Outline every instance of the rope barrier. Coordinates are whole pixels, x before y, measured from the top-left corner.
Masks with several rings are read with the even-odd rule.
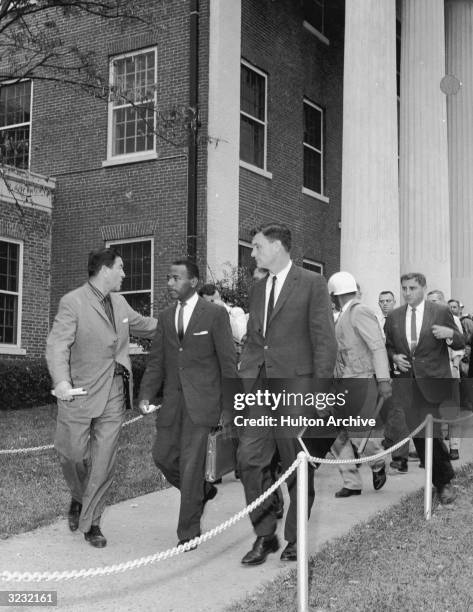
[[[47,450],[51,450],[55,447],[52,443],[47,445],[33,447],[13,449],[0,449],[0,455],[7,455],[24,454],[32,452],[37,452]],[[122,428],[123,427],[127,426],[143,418],[143,415],[139,415],[122,424]]]
[[[391,447],[384,453],[368,458],[360,458],[355,461],[351,460],[335,460],[316,458],[318,463],[364,463],[383,456],[389,452],[396,450],[410,439],[408,438]],[[5,455],[24,454],[32,452],[39,452],[47,450],[52,450],[55,446],[52,444],[51,444],[34,447],[29,447],[14,449],[0,449],[0,455]],[[472,419],[473,419],[473,412],[472,414],[454,419],[433,418],[434,422],[439,423],[454,424]],[[123,423],[122,427],[127,426],[143,418],[143,415],[139,415]],[[421,430],[419,428],[412,433],[410,437],[412,437]],[[310,456],[307,450],[303,448],[304,452]]]
[[[183,544],[164,551],[129,561],[108,566],[76,570],[34,572],[0,571],[0,581],[7,582],[42,582],[59,581],[115,574],[142,567],[167,559],[188,551],[200,544],[209,540],[222,532],[249,514],[278,489],[281,484],[297,469],[302,459],[298,456],[288,469],[264,492],[255,500],[236,514],[207,532]],[[348,459],[328,459],[311,456],[301,438],[297,438],[310,463],[340,464],[361,463],[368,463],[391,453],[406,443],[426,426],[427,420],[426,418],[410,435],[383,452],[367,457]],[[142,418],[142,415],[125,422],[123,426],[128,425]],[[438,422],[443,419],[434,419]],[[24,453],[24,448],[19,450]]]
[[[410,438],[413,437],[423,429],[427,423],[425,419],[417,428],[413,430],[409,436],[385,450],[375,455],[368,456],[351,459],[330,459],[315,457],[311,456],[303,440],[299,436],[298,440],[302,449],[306,453],[309,462],[313,465],[316,463],[321,464],[353,464],[368,463],[376,460],[390,454],[405,444],[408,443]]]
[[[45,572],[32,572],[4,571],[0,572],[0,581],[7,582],[40,582],[53,581],[58,582],[64,580],[83,578],[114,574],[149,565],[159,561],[168,559],[191,549],[195,546],[208,540],[220,533],[246,516],[256,508],[276,490],[297,468],[301,460],[298,457],[282,476],[254,501],[236,514],[212,529],[186,543],[158,553],[114,565],[86,569]]]

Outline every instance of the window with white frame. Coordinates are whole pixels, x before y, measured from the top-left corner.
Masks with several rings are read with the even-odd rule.
[[[266,166],[267,113],[267,78],[266,74],[242,60],[241,69],[241,92],[240,125],[240,160],[249,164],[265,170]]]
[[[110,62],[110,84],[111,90],[109,106],[108,159],[114,160],[139,158],[156,152],[155,124],[157,97],[157,48],[152,48],[113,57]]]
[[[238,266],[246,268],[249,272],[253,273],[256,266],[255,259],[251,255],[253,249],[252,244],[246,241],[239,240],[238,247]]]
[[[31,113],[31,81],[22,81],[15,83],[4,83],[0,85],[0,163],[25,169],[29,167]]]
[[[324,118],[322,109],[308,100],[304,100],[303,107],[303,120],[304,124],[303,147],[303,187],[316,194],[324,195],[324,189],[323,168],[324,164],[323,153],[323,122]]]
[[[306,258],[304,258],[302,268],[307,269],[320,274],[323,274],[324,270],[324,267],[322,263]]]
[[[308,23],[313,28],[322,34],[325,34],[325,0],[303,0],[304,21]]]
[[[153,297],[153,238],[139,238],[117,241],[108,241],[106,246],[115,248],[121,255],[124,265],[125,277],[122,284],[121,293],[127,300],[131,307],[138,312],[144,315],[148,316],[152,315]]]
[[[0,238],[0,346],[19,346],[20,342],[21,299],[22,281],[22,242]]]

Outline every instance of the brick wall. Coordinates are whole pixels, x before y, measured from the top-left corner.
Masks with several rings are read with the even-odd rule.
[[[52,292],[51,308],[54,315],[60,296],[86,279],[86,262],[89,249],[104,245],[104,228],[119,226],[120,235],[125,239],[128,226],[132,237],[136,237],[136,228],[141,226],[144,236],[154,236],[155,306],[163,306],[166,273],[172,260],[185,254],[187,213],[187,140],[182,131],[162,130],[163,139],[158,137],[158,160],[101,167],[107,155],[107,125],[108,111],[106,102],[69,88],[35,83],[33,106],[32,171],[55,176],[57,184],[53,215]],[[147,12],[147,23],[135,22],[116,23],[110,20],[106,29],[91,17],[74,17],[74,35],[84,48],[94,47],[96,64],[104,74],[108,74],[109,58],[113,55],[157,45],[158,106],[163,112],[173,107],[186,108],[189,100],[189,0],[161,0],[154,2],[143,2]],[[199,260],[205,252],[205,227],[206,125],[208,66],[208,2],[201,0],[200,4],[199,73],[200,132],[198,158],[198,206]],[[176,141],[174,146],[167,139]]]
[[[44,353],[45,341],[49,327],[49,298],[50,286],[49,282],[50,262],[50,241],[51,219],[48,213],[24,207],[20,209],[12,203],[0,202],[0,239],[14,239],[23,242],[22,318],[21,327],[21,348],[26,350],[26,357],[33,358],[42,357]],[[0,359],[15,358],[13,355],[3,354],[0,349]]]
[[[267,168],[272,174],[271,180],[241,167],[240,173],[240,239],[248,240],[251,229],[263,221],[285,221],[293,232],[293,257],[299,264],[304,257],[324,262],[326,276],[337,270],[339,265],[341,178],[342,130],[343,46],[343,2],[335,0],[326,3],[326,34],[331,44],[327,45],[303,27],[302,3],[291,0],[261,0],[257,3],[250,0],[242,0],[242,57],[268,74],[268,131]],[[303,102],[304,96],[325,110],[325,193],[331,201],[326,203],[302,193],[303,169]]]

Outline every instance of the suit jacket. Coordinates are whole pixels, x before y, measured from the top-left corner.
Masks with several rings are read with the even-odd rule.
[[[47,340],[46,357],[54,388],[60,381],[69,381],[73,387],[83,387],[88,393],[84,396],[78,396],[70,402],[58,401],[58,405],[68,410],[80,410],[83,415],[93,418],[98,416],[102,413],[108,399],[114,375],[115,363],[119,363],[129,371],[129,397],[133,398],[133,385],[129,352],[129,333],[141,337],[153,337],[156,327],[156,319],[149,317],[144,317],[132,309],[124,297],[116,292],[110,294],[114,315],[116,331],[108,318],[102,305],[88,283],[85,284],[65,295],[60,301],[58,312]]]
[[[395,309],[387,317],[385,328],[387,350],[391,361],[394,354],[404,354],[411,364],[411,368],[408,372],[399,374],[398,379],[407,378],[414,378],[419,389],[428,402],[439,403],[450,397],[452,393],[450,364],[448,346],[445,340],[438,340],[432,335],[432,325],[442,325],[450,328],[454,331],[451,348],[455,350],[464,348],[464,337],[457,329],[452,315],[448,307],[435,303],[425,301],[422,325],[417,344],[412,356],[406,335],[405,324],[407,305]]]
[[[228,314],[222,306],[207,302],[199,297],[188,324],[182,343],[178,339],[175,323],[176,304],[167,308],[160,314],[147,365],[140,387],[140,399],[150,400],[163,388],[163,401],[156,420],[158,426],[169,426],[172,422],[182,393],[190,417],[194,424],[212,427],[217,425],[223,408],[222,378],[234,379],[237,375],[236,370],[236,354]]]
[[[322,276],[299,267],[292,265],[277,300],[270,320],[267,325],[266,336],[263,335],[266,279],[262,279],[254,285],[250,294],[250,310],[246,341],[242,351],[239,374],[243,378],[256,379],[264,363],[267,378],[293,378],[304,376],[320,379],[332,379],[337,349],[334,331],[333,317],[326,284]]]
[[[390,379],[389,363],[383,335],[376,315],[358,299],[354,299],[338,318],[335,330],[338,346],[337,363],[335,374],[336,378],[369,378],[376,374],[377,379]]]

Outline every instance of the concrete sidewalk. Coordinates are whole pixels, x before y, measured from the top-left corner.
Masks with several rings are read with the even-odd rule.
[[[191,552],[139,569],[130,570],[121,574],[53,583],[0,583],[0,590],[58,590],[58,610],[79,612],[100,611],[215,612],[224,610],[232,601],[240,599],[253,592],[265,582],[275,578],[282,572],[296,567],[295,563],[281,563],[278,554],[271,554],[263,565],[250,568],[241,566],[240,559],[251,547],[254,538],[248,517]],[[179,496],[175,489],[167,489],[108,507],[101,526],[109,542],[105,549],[93,549],[79,533],[71,534],[64,519],[48,527],[0,541],[0,571],[46,571],[89,568],[110,565],[135,559],[163,551],[176,545],[176,530]],[[409,474],[389,475],[387,485],[376,493],[371,485],[371,472],[368,467],[361,467],[365,490],[362,495],[343,499],[334,499],[334,493],[342,484],[336,466],[323,465],[315,474],[316,499],[309,525],[309,550],[313,554],[329,540],[344,534],[357,523],[365,520],[399,501],[401,497],[424,486],[425,473],[416,462],[409,462]],[[228,475],[219,489],[217,497],[207,505],[202,528],[207,531],[229,518],[244,506],[243,490],[239,481]],[[461,451],[461,462],[455,462],[455,467],[473,460],[473,445],[471,439],[464,439]],[[278,529],[282,533],[282,520]]]

